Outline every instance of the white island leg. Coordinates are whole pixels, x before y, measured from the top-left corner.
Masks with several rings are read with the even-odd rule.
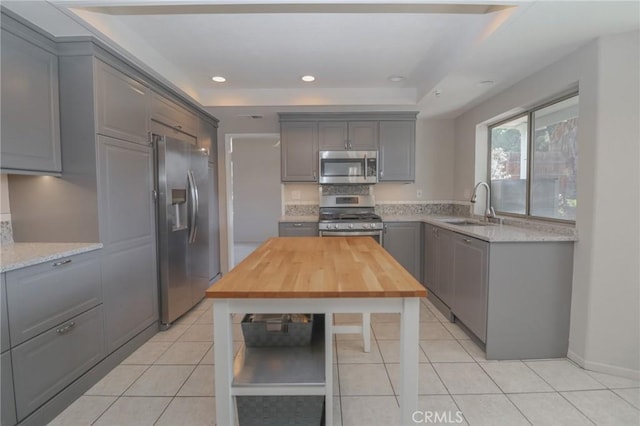
[[[412,415],[417,408],[418,380],[418,353],[417,349],[418,345],[419,329],[419,297],[403,298],[403,308],[401,316],[400,351],[401,358],[400,369],[400,397],[401,425],[408,425],[413,424]]]
[[[236,425],[234,399],[231,395],[231,387],[233,376],[233,346],[232,323],[228,301],[214,298],[213,307],[214,331],[214,360],[215,384],[216,406],[216,425]]]

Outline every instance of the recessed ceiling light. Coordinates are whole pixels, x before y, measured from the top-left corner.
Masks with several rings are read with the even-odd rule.
[[[387,79],[393,82],[399,82],[404,80],[405,78],[404,76],[396,75],[392,75]]]
[[[221,76],[213,76],[212,79],[214,82],[221,83],[226,82],[226,78]]]
[[[307,82],[311,82],[315,81],[315,77],[311,75],[305,75],[301,77],[302,81]]]

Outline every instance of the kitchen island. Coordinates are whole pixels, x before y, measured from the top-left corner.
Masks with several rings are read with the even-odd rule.
[[[268,240],[206,292],[206,297],[213,298],[216,414],[217,425],[234,425],[236,416],[234,397],[241,395],[325,395],[325,420],[327,425],[332,425],[333,403],[332,365],[333,361],[333,313],[401,313],[401,331],[400,340],[401,362],[400,407],[402,424],[411,424],[411,416],[417,406],[418,379],[416,374],[418,363],[419,297],[426,297],[426,289],[372,238],[344,237],[323,238],[317,237],[281,237]],[[232,313],[304,313],[325,314],[324,353],[324,382],[319,384],[299,383],[273,385],[241,386],[234,382],[232,331]]]

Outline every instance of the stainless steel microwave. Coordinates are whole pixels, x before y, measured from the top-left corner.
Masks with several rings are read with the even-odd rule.
[[[378,151],[320,151],[319,156],[319,184],[375,184],[378,180]]]

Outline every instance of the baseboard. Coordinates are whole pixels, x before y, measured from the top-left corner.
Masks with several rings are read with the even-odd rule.
[[[573,351],[569,350],[567,356],[571,360],[586,370],[618,376],[636,380],[640,380],[640,371],[626,368],[598,362],[589,361],[579,356]]]

